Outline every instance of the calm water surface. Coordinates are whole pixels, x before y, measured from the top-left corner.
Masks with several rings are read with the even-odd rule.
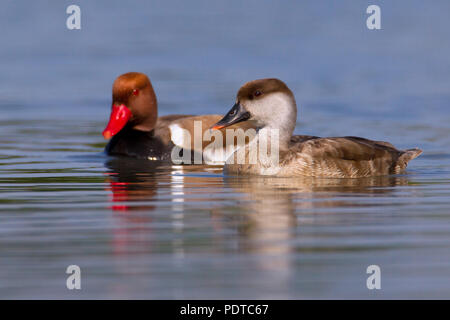
[[[310,4],[232,1],[226,5],[212,5],[208,2],[132,2],[125,5],[80,1],[83,19],[82,31],[68,31],[65,26],[67,2],[34,4],[6,0],[0,15],[0,40],[9,45],[0,47],[0,281],[0,298],[341,298],[450,298],[450,45],[448,27],[449,2],[437,1],[431,6],[419,1],[382,2],[383,30],[374,32],[365,29],[365,2],[343,1],[340,6],[319,0]],[[111,83],[118,74],[133,70],[149,73],[159,98],[160,113],[225,113],[233,103],[236,91],[244,81],[269,76],[283,78],[295,93],[300,110],[296,133],[330,136],[355,135],[392,142],[400,148],[421,147],[425,153],[412,162],[404,175],[363,179],[294,179],[259,177],[243,178],[224,176],[220,166],[173,166],[167,163],[108,157],[102,153],[105,143],[100,135],[109,114]],[[373,264],[382,267],[381,291],[366,289],[366,267]],[[66,290],[67,265],[80,265],[82,272],[82,290]]]

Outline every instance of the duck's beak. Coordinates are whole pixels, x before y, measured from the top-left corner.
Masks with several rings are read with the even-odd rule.
[[[224,128],[240,122],[248,120],[250,117],[250,113],[245,110],[239,103],[236,103],[226,115],[218,122],[211,127],[212,130],[216,130]]]
[[[119,105],[114,105],[113,104],[109,122],[103,132],[104,139],[109,139],[120,131],[127,123],[131,117],[131,113],[130,109],[123,104]]]

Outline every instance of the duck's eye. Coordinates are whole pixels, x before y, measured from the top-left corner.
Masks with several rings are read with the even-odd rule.
[[[132,92],[133,95],[137,96],[139,94],[139,90],[138,89],[134,89]]]
[[[232,109],[229,113],[229,115],[235,115],[236,113],[236,109]]]
[[[258,90],[254,92],[254,96],[257,97],[263,94],[262,93],[262,92]]]

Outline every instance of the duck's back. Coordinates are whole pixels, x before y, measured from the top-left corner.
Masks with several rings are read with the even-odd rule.
[[[343,178],[351,178],[386,175],[399,173],[405,169],[409,161],[418,156],[423,152],[419,149],[398,150],[391,143],[380,141],[375,141],[358,137],[338,137],[324,138],[309,136],[293,136],[291,140],[291,145],[288,151],[280,153],[280,164],[281,170],[280,175],[294,175]]]

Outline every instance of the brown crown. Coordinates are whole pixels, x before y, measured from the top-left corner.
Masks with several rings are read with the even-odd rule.
[[[268,94],[281,92],[290,95],[291,97],[295,97],[292,92],[283,81],[273,78],[268,78],[266,79],[260,79],[248,82],[243,85],[240,89],[237,95],[237,101],[259,99],[261,99]]]

